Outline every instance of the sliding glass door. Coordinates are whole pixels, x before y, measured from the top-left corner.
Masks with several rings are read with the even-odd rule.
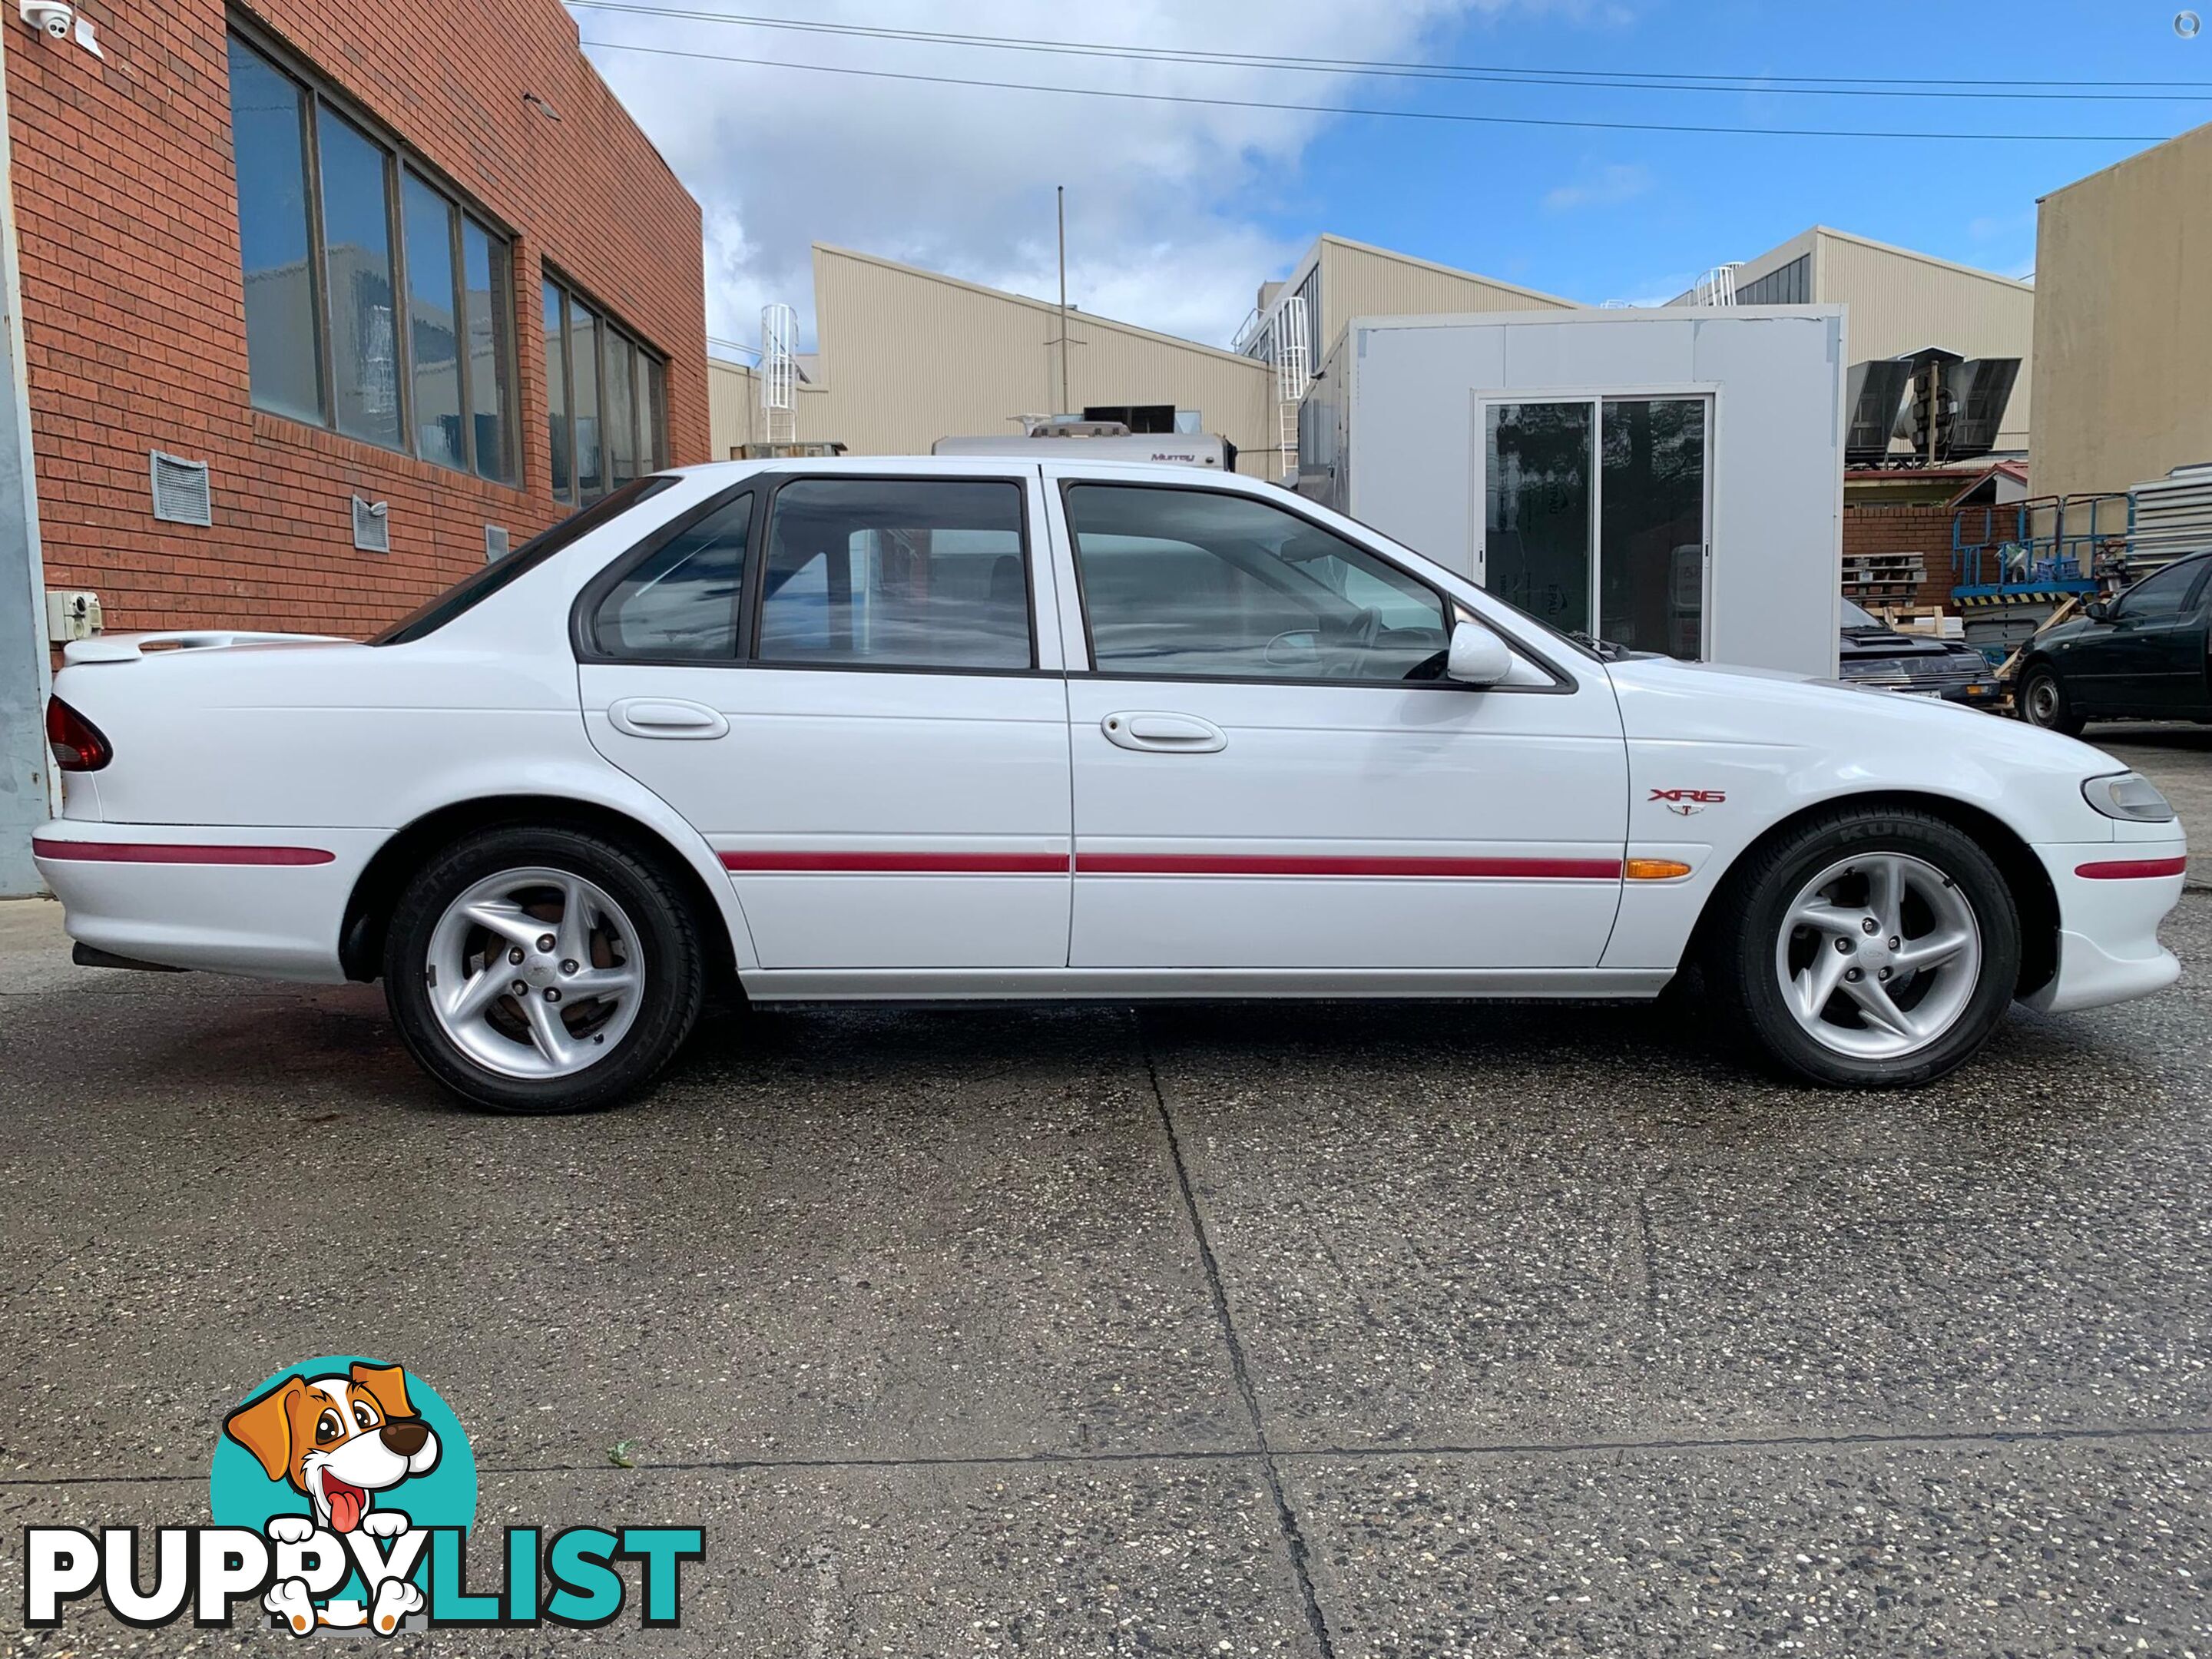
[[[1483,406],[1484,529],[1476,574],[1486,587],[1565,632],[1591,635],[1633,649],[1694,659],[1704,654],[1704,567],[1707,544],[1710,400],[1705,397],[1611,398],[1486,402]]]

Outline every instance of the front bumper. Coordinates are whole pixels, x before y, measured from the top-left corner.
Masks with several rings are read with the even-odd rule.
[[[64,904],[65,929],[73,939],[112,955],[153,964],[306,982],[342,982],[338,944],[343,914],[362,871],[389,830],[122,824],[67,819],[48,822],[33,835],[33,858],[45,882]]]
[[[2158,925],[2179,901],[2185,883],[2186,843],[2179,835],[2159,840],[2120,839],[2107,842],[2048,844],[2036,848],[2057,895],[2060,920],[2057,970],[2050,981],[2023,1000],[2043,1012],[2063,1012],[2102,1006],[2148,994],[2176,981],[2181,970],[2178,960],[2158,939]]]

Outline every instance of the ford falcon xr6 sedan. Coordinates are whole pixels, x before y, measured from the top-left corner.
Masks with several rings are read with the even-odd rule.
[[[583,1110],[638,1091],[670,1060],[718,980],[754,1001],[1279,997],[1649,998],[1695,963],[1716,1005],[1789,1073],[1833,1086],[1923,1084],[1972,1056],[2015,1000],[2063,1011],[2146,994],[2178,975],[2156,927],[2182,890],[2185,848],[2172,809],[2150,784],[2082,743],[1927,699],[1653,658],[1601,659],[1430,560],[1267,483],[1158,465],[947,458],[722,464],[641,478],[464,581],[373,641],[198,632],[102,637],[70,645],[48,716],[65,803],[34,848],[85,961],[325,981],[381,980],[405,1045],[451,1091],[501,1111]]]

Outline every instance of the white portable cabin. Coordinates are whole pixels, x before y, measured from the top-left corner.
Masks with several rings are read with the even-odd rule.
[[[1822,676],[1837,672],[1846,356],[1839,305],[1604,309],[1354,319],[1339,337],[1301,406],[1298,489],[1477,580],[1557,628],[1676,657]]]

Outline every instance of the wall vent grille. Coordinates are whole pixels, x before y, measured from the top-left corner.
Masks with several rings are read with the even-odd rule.
[[[371,502],[357,495],[352,497],[353,543],[356,550],[387,554],[391,549],[388,502]]]
[[[154,517],[163,522],[203,526],[212,526],[210,465],[156,450],[149,453],[149,475]]]
[[[487,563],[494,562],[506,556],[510,550],[510,537],[506,526],[487,524],[484,527],[484,541],[485,560]]]

